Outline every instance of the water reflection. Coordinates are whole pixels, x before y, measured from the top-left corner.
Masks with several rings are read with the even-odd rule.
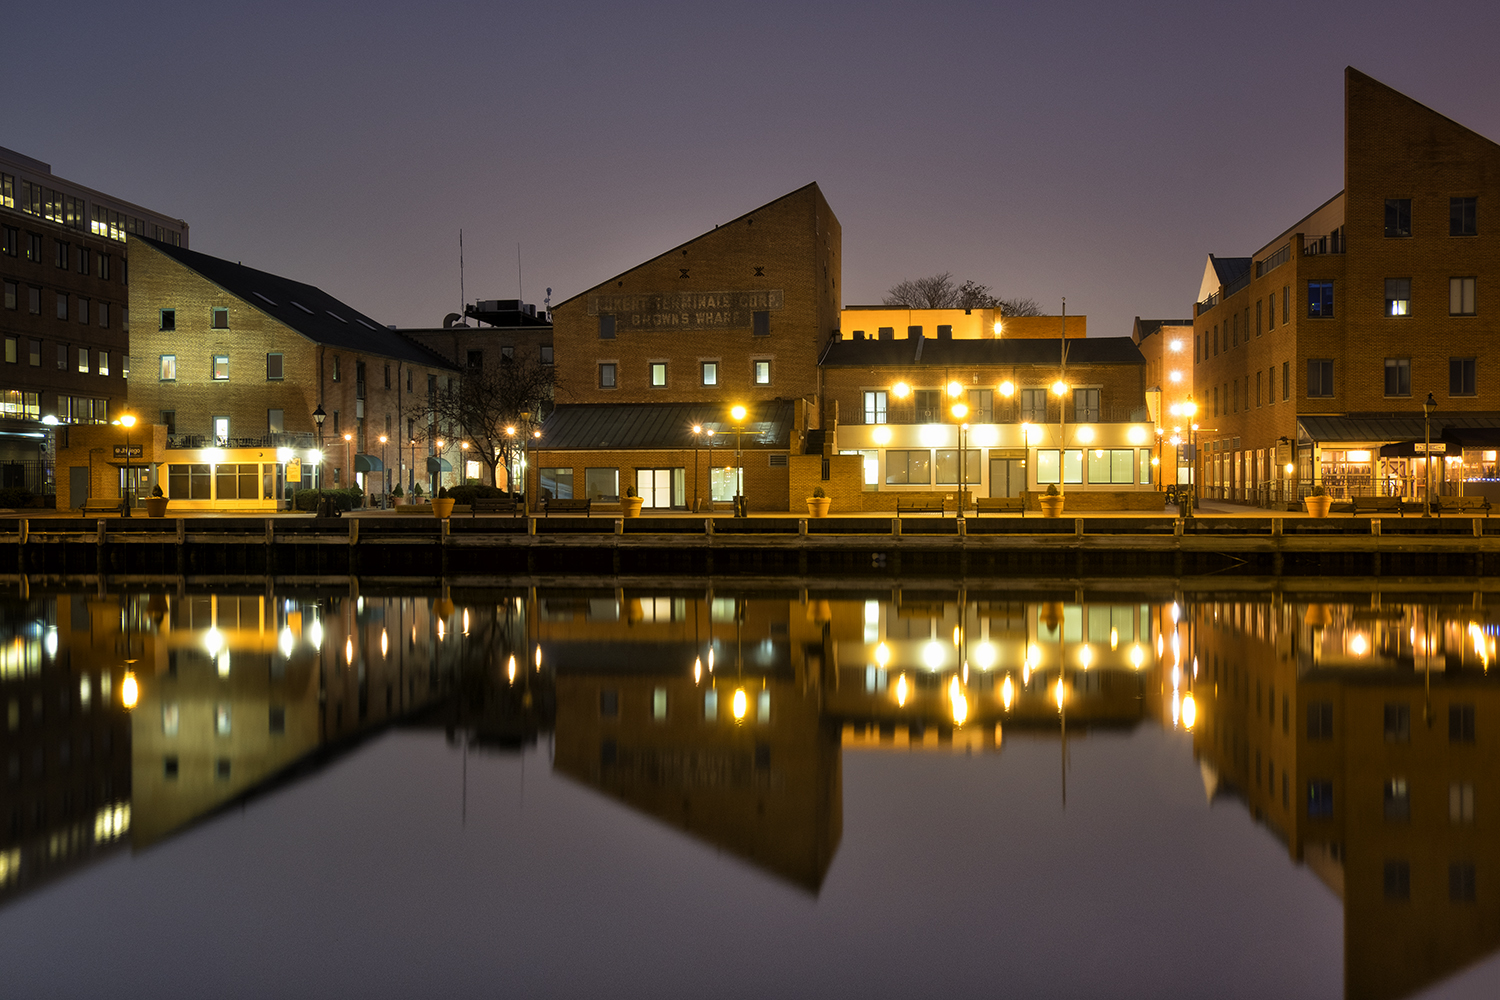
[[[815,896],[824,886],[844,831],[843,753],[1001,754],[1017,740],[1056,746],[1047,796],[1066,809],[1070,743],[1147,724],[1188,733],[1209,807],[1239,807],[1344,902],[1347,995],[1405,997],[1497,949],[1497,844],[1489,807],[1500,793],[1493,743],[1500,707],[1490,670],[1498,624],[1478,596],[1302,600],[1279,595],[1225,598],[1064,593],[1027,599],[999,592],[788,595],[552,589],[408,596],[337,593],[50,595],[0,605],[0,697],[8,716],[0,748],[7,767],[0,807],[0,905],[115,850],[149,847],[244,798],[298,779],[390,723],[440,729],[466,763],[471,753],[508,753],[551,740],[552,768],[569,779]]]

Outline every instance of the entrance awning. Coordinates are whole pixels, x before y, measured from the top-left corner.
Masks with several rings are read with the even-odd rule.
[[[452,471],[452,466],[447,460],[436,456],[429,456],[427,459],[427,471],[430,473],[438,473]]]
[[[362,453],[355,456],[355,471],[359,473],[367,473],[384,471],[383,463],[380,457]]]

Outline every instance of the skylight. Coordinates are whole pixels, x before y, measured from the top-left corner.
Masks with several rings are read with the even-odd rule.
[[[253,294],[271,306],[277,306],[276,302],[267,296],[257,291],[253,293]]]
[[[373,331],[378,329],[361,318],[356,318],[356,321],[361,325]]]
[[[306,313],[310,315],[314,314],[312,310],[298,302],[292,300],[291,304]]]
[[[340,316],[334,313],[330,310],[325,310],[328,315],[342,323],[347,323],[347,321]]]

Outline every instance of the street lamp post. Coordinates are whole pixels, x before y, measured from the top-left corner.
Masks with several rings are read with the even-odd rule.
[[[410,482],[407,484],[406,491],[409,495],[416,487],[415,477],[415,451],[417,443],[414,436],[409,438],[409,444],[411,451],[411,465],[409,473]],[[409,497],[409,503],[413,501]]]
[[[1191,518],[1195,516],[1193,512],[1196,505],[1197,467],[1198,458],[1195,447],[1193,434],[1198,426],[1195,421],[1197,406],[1190,393],[1186,400],[1181,406],[1181,413],[1187,418],[1189,427],[1188,448],[1192,460],[1190,489],[1188,495],[1188,502],[1184,518]]]
[[[381,461],[382,460],[382,498],[381,505],[383,510],[387,504],[387,497],[390,489],[389,476],[386,459],[386,445],[388,441],[388,436],[383,434],[377,438],[382,447]]]
[[[1424,416],[1424,518],[1430,518],[1431,514],[1430,494],[1431,486],[1431,438],[1430,429],[1431,415],[1437,404],[1430,392],[1423,404]]]
[[[327,415],[320,402],[312,415],[317,429],[318,449],[321,455],[323,447],[323,426]],[[318,479],[315,488],[322,489],[322,465],[321,460],[316,468]]]
[[[694,490],[693,509],[696,513],[700,508],[699,499],[699,473],[700,455],[699,450],[703,428],[701,424],[694,424],[691,429],[694,439]]]
[[[531,438],[532,451],[536,464],[536,472],[538,479],[538,497],[541,492],[540,441],[542,433],[539,428],[533,428]],[[531,493],[523,475],[523,495],[529,497]],[[527,507],[531,507],[528,500]]]
[[[514,480],[515,452],[515,444],[516,426],[508,425],[505,429],[507,440],[506,455],[507,489],[513,498],[515,493]],[[467,442],[463,447],[467,448]]]
[[[351,480],[346,484],[346,488],[350,485],[357,485],[356,473],[354,472],[353,449],[353,436],[351,432],[346,432],[342,435],[346,445],[346,467],[351,473]]]
[[[131,516],[132,495],[131,484],[130,445],[130,430],[136,422],[135,416],[127,413],[119,417],[119,422],[125,429],[125,504],[123,516],[127,518]]]
[[[714,437],[716,432],[714,428],[705,428],[704,434],[707,439],[708,453],[707,457],[710,474],[710,494],[708,506],[709,514],[713,513],[713,507],[714,499],[712,495],[712,476],[714,468],[712,454],[714,443]]]
[[[430,489],[431,495],[435,498],[438,494],[440,471],[430,471]],[[442,453],[445,443],[443,439],[440,437],[436,439],[436,447],[435,456],[438,460],[436,464],[438,470],[441,470],[442,458]]]
[[[735,498],[734,503],[735,517],[747,517],[745,498],[743,493],[742,436],[743,421],[747,412],[745,406],[737,405],[731,409],[731,415],[735,423],[736,435],[736,444],[735,448],[736,468]]]
[[[959,452],[959,487],[957,497],[957,505],[956,520],[960,521],[964,520],[964,500],[966,484],[966,462],[965,439],[968,426],[965,420],[968,414],[968,408],[966,404],[960,401],[952,404],[950,411],[954,419],[959,422],[958,434]],[[951,389],[959,384],[953,382],[950,386],[950,395],[957,396]]]

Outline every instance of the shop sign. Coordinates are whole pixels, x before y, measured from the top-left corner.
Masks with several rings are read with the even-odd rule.
[[[122,445],[113,445],[113,457],[118,458],[140,458],[143,454],[142,445]]]
[[[301,469],[302,465],[302,459],[293,457],[289,459],[285,464],[285,481],[289,483],[300,483],[302,479]]]
[[[1412,445],[1415,452],[1446,453],[1446,442],[1417,442]]]

